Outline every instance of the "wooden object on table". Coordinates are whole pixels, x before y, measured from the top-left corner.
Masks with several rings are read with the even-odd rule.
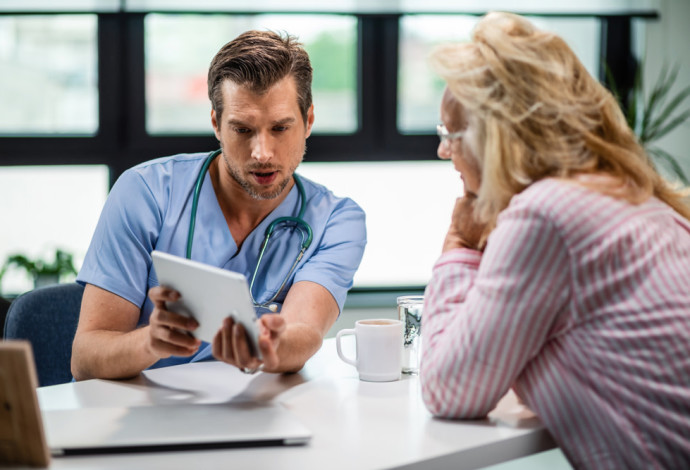
[[[0,464],[16,464],[43,467],[47,467],[50,462],[50,454],[46,444],[41,415],[36,393],[37,379],[31,346],[28,341],[0,341]]]

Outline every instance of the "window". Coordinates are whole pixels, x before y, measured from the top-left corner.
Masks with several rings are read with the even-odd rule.
[[[9,135],[65,135],[69,134],[94,135],[98,128],[97,49],[96,39],[97,27],[97,15],[57,15],[49,16],[38,15],[34,16],[12,16],[0,17],[0,88],[0,134]]]
[[[210,124],[210,107],[206,87],[207,68],[214,54],[226,42],[247,29],[268,29],[297,35],[310,54],[314,68],[313,92],[316,120],[301,173],[358,202],[367,212],[369,243],[354,284],[367,290],[425,286],[441,248],[454,200],[463,190],[453,166],[436,159],[438,140],[435,134],[443,83],[428,67],[427,56],[432,46],[440,42],[467,40],[486,2],[396,2],[326,2],[318,8],[259,1],[248,4],[211,0],[196,1],[112,0],[52,2],[23,0],[0,6],[0,166],[0,190],[8,201],[30,201],[2,206],[0,215],[12,228],[0,235],[0,261],[9,253],[48,254],[61,246],[74,252],[78,263],[86,250],[108,187],[124,170],[140,162],[175,153],[210,150],[217,146]],[[591,73],[598,76],[600,57],[613,62],[615,77],[632,77],[625,60],[633,39],[629,30],[634,17],[657,18],[656,12],[646,7],[634,12],[604,0],[583,5],[553,6],[554,2],[528,1],[535,25],[556,31],[567,40]],[[2,285],[18,292],[28,287],[6,278]],[[644,28],[635,22],[635,34]]]
[[[446,42],[454,42],[469,41],[472,30],[479,19],[477,16],[457,15],[410,15],[400,18],[400,34],[398,84],[398,97],[399,105],[397,124],[402,134],[428,133],[439,121],[439,105],[445,83],[434,74],[427,64],[427,56],[434,46]],[[557,32],[570,46],[593,76],[598,77],[600,49],[600,21],[595,18],[557,18],[531,17],[530,20],[540,29]]]
[[[399,110],[397,120],[398,129],[403,133],[423,133],[434,129],[439,120],[439,109],[444,83],[428,66],[427,57],[433,46],[446,42],[456,42],[469,40],[471,31],[479,18],[472,16],[457,15],[449,16],[426,15],[403,16],[400,22],[398,88]]]
[[[39,256],[52,263],[56,249],[62,249],[74,255],[75,266],[79,268],[84,257],[108,192],[108,168],[104,165],[84,166],[32,166],[0,167],[0,200],[5,201],[0,207],[0,219],[3,223],[3,229],[0,233],[0,267],[9,255],[23,254],[31,258]],[[32,280],[23,272],[9,268],[0,285],[2,294],[17,294],[32,288]]]
[[[359,204],[366,212],[368,242],[362,262],[354,280],[355,287],[371,287],[394,288],[404,286],[423,286],[428,283],[433,265],[440,255],[455,201],[463,192],[462,181],[449,161],[436,160],[409,162],[380,162],[302,163],[297,171],[301,175],[325,185],[338,196],[347,196]]]
[[[210,104],[207,93],[207,70],[214,55],[225,43],[243,32],[251,29],[268,30],[296,35],[310,55],[314,70],[313,85],[313,100],[318,117],[313,128],[314,133],[353,133],[357,128],[356,82],[357,19],[353,16],[318,15],[193,15],[148,14],[145,21],[146,73],[146,128],[150,134],[208,134],[212,132],[210,120]]]

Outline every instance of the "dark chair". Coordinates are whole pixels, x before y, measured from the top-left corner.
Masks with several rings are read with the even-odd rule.
[[[11,302],[4,298],[0,297],[0,336],[4,336],[4,327],[5,321]]]
[[[40,386],[44,386],[68,382],[72,380],[70,363],[73,338],[76,331],[84,288],[79,283],[53,285],[36,289],[20,295],[11,303],[5,323],[4,332],[4,339],[28,339],[32,346]]]

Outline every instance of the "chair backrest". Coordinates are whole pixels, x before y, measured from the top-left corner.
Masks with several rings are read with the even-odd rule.
[[[68,382],[72,380],[70,363],[73,338],[76,331],[84,287],[73,282],[70,284],[61,284],[39,288],[21,295],[13,301],[9,309],[5,323],[4,339],[25,339],[31,342],[40,386],[44,386]]]
[[[4,327],[5,321],[9,307],[12,303],[10,301],[0,297],[0,335],[4,336]]]

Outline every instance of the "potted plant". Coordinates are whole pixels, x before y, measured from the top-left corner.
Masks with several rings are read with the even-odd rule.
[[[63,275],[71,274],[76,275],[77,271],[73,265],[73,255],[57,248],[54,261],[50,262],[40,258],[33,260],[22,254],[15,254],[8,257],[0,270],[0,282],[8,269],[12,267],[23,269],[33,278],[35,288],[58,283]]]
[[[679,110],[690,93],[690,86],[687,86],[675,95],[671,95],[671,91],[676,81],[679,70],[678,66],[671,68],[664,66],[652,88],[651,92],[646,96],[642,77],[643,64],[639,63],[632,89],[625,106],[621,106],[626,112],[627,122],[654,163],[661,162],[686,186],[690,186],[690,181],[676,158],[672,155],[654,144],[661,138],[674,130],[690,117],[690,108]],[[621,99],[610,71],[607,69],[608,80],[611,86],[611,90],[621,103]]]

